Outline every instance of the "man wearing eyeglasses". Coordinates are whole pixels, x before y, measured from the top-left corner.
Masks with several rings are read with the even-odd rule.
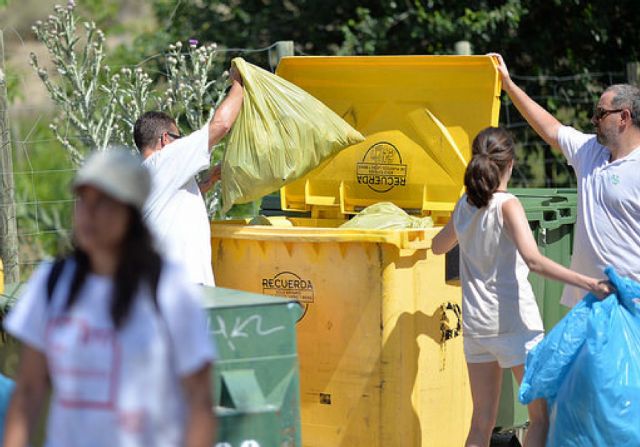
[[[168,257],[183,264],[189,277],[194,283],[214,285],[211,257],[210,225],[206,208],[202,195],[220,178],[220,166],[216,165],[208,171],[200,185],[196,181],[196,175],[210,167],[210,151],[230,130],[240,111],[243,98],[242,79],[234,69],[231,74],[232,85],[226,97],[215,112],[211,120],[202,128],[186,136],[181,135],[174,119],[163,112],[146,112],[134,124],[134,140],[144,159],[143,164],[151,171],[152,189],[144,209],[144,217],[154,234],[160,250]]]
[[[518,110],[543,140],[556,150],[560,150],[576,173],[578,185],[578,208],[571,268],[583,274],[602,278],[604,267],[611,265],[624,274],[640,281],[640,91],[637,87],[625,84],[612,85],[603,92],[595,108],[591,121],[595,128],[595,135],[583,133],[569,126],[564,126],[516,85],[510,77],[505,63],[500,55],[492,54],[499,62],[498,70],[502,80],[502,87]],[[572,308],[585,294],[577,288],[566,286],[560,303]]]

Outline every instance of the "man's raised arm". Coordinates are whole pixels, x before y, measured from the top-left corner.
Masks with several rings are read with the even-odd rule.
[[[523,90],[514,83],[510,76],[506,65],[501,55],[493,52],[488,55],[495,57],[499,63],[497,68],[502,80],[502,89],[507,93],[517,109],[538,135],[554,149],[559,150],[558,139],[558,131],[562,124],[547,111],[526,94]]]
[[[242,107],[243,95],[243,90],[242,79],[236,70],[232,68],[230,72],[230,76],[232,81],[232,85],[226,97],[215,112],[209,124],[209,147],[210,149],[221,140],[229,132],[235,121]]]

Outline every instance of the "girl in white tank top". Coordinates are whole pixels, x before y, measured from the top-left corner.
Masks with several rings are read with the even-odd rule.
[[[519,383],[522,379],[527,348],[542,337],[543,327],[533,291],[527,278],[530,270],[546,277],[570,284],[604,297],[611,292],[608,283],[576,273],[541,255],[532,234],[523,208],[516,197],[506,192],[513,166],[515,154],[513,140],[506,130],[490,127],[480,132],[472,143],[472,158],[466,170],[464,180],[466,192],[457,204],[449,222],[432,241],[433,254],[443,254],[460,245],[460,274],[463,297],[463,326],[464,346],[474,406],[471,426],[465,447],[488,447],[497,413],[503,368],[511,368]],[[544,446],[548,423],[545,401],[537,400],[529,405],[529,426],[524,447]]]

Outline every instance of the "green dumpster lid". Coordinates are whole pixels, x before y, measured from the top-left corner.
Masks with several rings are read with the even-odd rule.
[[[293,303],[297,303],[297,301],[288,299],[237,290],[218,287],[203,286],[203,306],[206,308],[225,308],[249,306],[278,305]]]

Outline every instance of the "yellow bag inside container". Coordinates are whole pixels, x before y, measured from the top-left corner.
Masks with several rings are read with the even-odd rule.
[[[321,102],[300,88],[278,76],[246,62],[241,58],[236,58],[231,61],[242,77],[244,86],[244,98],[241,111],[232,129],[222,163],[222,195],[223,213],[236,203],[246,203],[260,198],[303,176],[340,150],[364,140],[362,135]]]
[[[340,226],[341,228],[391,230],[394,229],[421,229],[433,227],[433,221],[431,217],[419,217],[411,216],[402,209],[390,202],[382,202],[367,207],[350,220]]]

